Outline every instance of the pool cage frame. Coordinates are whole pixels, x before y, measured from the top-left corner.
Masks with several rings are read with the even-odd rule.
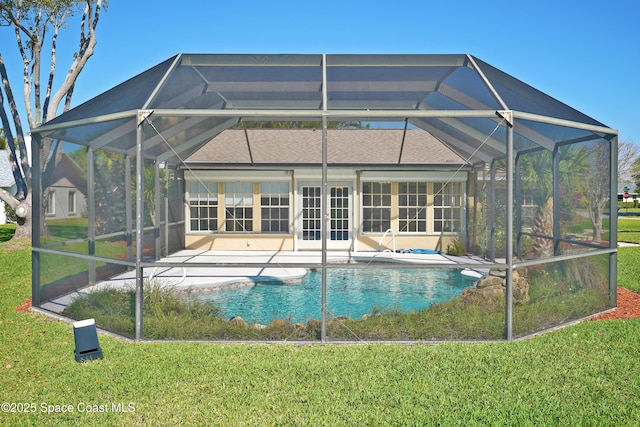
[[[181,159],[225,129],[247,120],[264,121],[320,121],[322,134],[321,186],[323,200],[327,199],[330,164],[328,158],[328,122],[364,121],[377,122],[408,122],[432,134],[462,157],[476,170],[486,170],[491,178],[488,198],[495,198],[496,174],[501,174],[505,185],[506,205],[516,209],[506,209],[505,237],[505,260],[496,262],[495,212],[487,215],[488,236],[486,255],[490,267],[506,269],[504,340],[513,340],[513,306],[512,278],[515,268],[604,254],[609,257],[609,307],[616,306],[617,237],[617,132],[495,69],[470,55],[325,55],[180,55],[166,61],[166,67],[156,70],[157,81],[137,109],[122,103],[118,87],[64,114],[32,131],[33,165],[42,165],[41,150],[45,140],[67,142],[87,147],[87,183],[94,183],[93,151],[97,149],[108,149],[113,142],[128,135],[134,135],[133,145],[119,150],[127,153],[127,165],[135,158],[135,176],[126,176],[127,212],[135,212],[135,222],[128,213],[127,233],[129,258],[125,260],[106,259],[96,255],[95,196],[92,185],[87,186],[88,215],[87,253],[70,253],[42,244],[42,228],[44,187],[41,167],[33,167],[33,270],[32,293],[34,306],[41,306],[41,254],[52,254],[79,258],[89,262],[88,284],[96,284],[96,262],[109,262],[135,270],[135,339],[143,339],[143,295],[144,269],[158,266],[175,267],[179,265],[145,259],[145,226],[144,177],[145,159],[154,163],[156,195],[161,192],[160,170],[165,167],[180,167]],[[265,66],[299,60],[303,63],[312,62],[321,68],[321,81],[316,82],[320,96],[318,108],[282,106],[265,98],[259,107],[236,107],[231,100],[218,108],[191,108],[184,105],[163,106],[158,99],[172,77],[182,66],[204,66],[225,62]],[[350,67],[380,66],[392,71],[395,65],[402,69],[427,65],[449,67],[427,92],[445,94],[459,100],[444,88],[446,80],[458,68],[473,70],[478,80],[484,83],[492,102],[471,101],[466,107],[461,101],[456,108],[379,108],[355,97],[335,108],[331,106],[336,93],[331,93],[332,85],[354,85],[366,92],[366,86],[381,82],[338,82],[330,80],[332,61]],[[560,170],[558,154],[561,145],[601,139],[609,143],[609,194],[608,209],[610,216],[608,246],[579,242],[580,246],[589,247],[589,252],[561,254],[561,243],[577,243],[561,235],[559,215]],[[554,207],[553,236],[537,236],[523,230],[519,164],[522,155],[540,150],[551,150]],[[219,124],[177,143],[158,144],[158,138],[165,140],[162,132],[150,124],[149,118],[173,120],[185,129],[191,123],[211,121]],[[303,265],[322,270],[322,297],[321,342],[327,342],[327,304],[326,283],[328,270],[335,267],[327,259],[327,240],[329,221],[327,203],[322,203],[322,243],[320,263]],[[527,236],[552,240],[554,255],[544,259],[523,260],[522,237]],[[484,146],[492,136],[482,129],[473,129],[470,123],[477,119],[487,120],[503,130],[506,137],[502,148]],[[530,124],[542,126],[538,130],[554,127],[575,130],[583,136],[552,144],[553,138],[542,134],[537,141]],[[168,252],[169,224],[168,220],[153,227],[153,237],[157,256],[164,250]],[[106,131],[78,138],[73,132],[86,126],[97,129],[104,125]],[[257,81],[258,90],[273,90],[274,81]],[[516,107],[511,107],[505,96],[523,97]],[[215,264],[220,267],[246,267],[246,263]],[[398,77],[398,87],[415,84]],[[163,209],[161,198],[155,197],[157,212]],[[406,266],[413,268],[436,268],[444,266],[433,264],[426,266]],[[522,146],[523,134],[533,143]],[[298,267],[302,264],[280,264],[279,267]],[[273,267],[273,264],[252,264],[253,267]],[[502,172],[498,172],[498,161],[504,161]],[[541,107],[536,106],[527,96],[533,96]],[[207,267],[211,264],[189,264],[194,267]],[[97,105],[104,110],[94,114]],[[472,97],[471,91],[462,96]],[[460,268],[474,266],[461,264]]]

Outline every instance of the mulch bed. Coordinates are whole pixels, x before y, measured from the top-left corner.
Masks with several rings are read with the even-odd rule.
[[[32,298],[28,298],[28,299],[17,307],[16,306],[16,311],[22,313],[28,312],[30,308],[32,305]]]
[[[591,320],[608,320],[625,319],[640,318],[640,293],[629,290],[625,288],[619,287],[617,289],[617,308],[616,308],[610,312],[592,317]]]

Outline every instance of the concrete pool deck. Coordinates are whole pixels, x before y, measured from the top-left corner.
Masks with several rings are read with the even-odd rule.
[[[181,267],[158,266],[144,269],[145,278],[157,279],[161,282],[170,283],[178,290],[223,288],[238,284],[244,284],[270,280],[287,281],[300,279],[308,273],[307,265],[321,265],[322,257],[321,252],[223,251],[206,251],[185,249],[156,261],[160,263],[180,263]],[[370,251],[350,252],[327,252],[327,263],[359,263],[384,262],[401,264],[426,264],[475,265],[474,270],[483,271],[482,265],[488,262],[479,258],[469,257],[457,257],[436,253],[382,252]],[[107,288],[133,289],[135,285],[135,270],[131,270],[91,286],[86,287],[42,304],[41,308],[60,314],[74,299],[95,291]],[[228,267],[221,264],[246,264],[246,267]],[[261,266],[250,267],[253,263]],[[202,264],[211,264],[211,266],[202,266]],[[190,267],[189,264],[199,264]]]

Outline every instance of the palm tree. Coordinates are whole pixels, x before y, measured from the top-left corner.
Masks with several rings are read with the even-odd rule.
[[[520,175],[523,186],[534,190],[534,202],[537,206],[532,225],[532,233],[537,236],[553,236],[554,216],[553,173],[553,153],[548,150],[540,151],[523,155],[520,162]],[[578,147],[569,145],[565,145],[558,148],[557,154],[559,163],[559,179],[561,188],[571,188],[578,185],[589,171],[588,157],[589,153],[585,146]],[[533,256],[538,258],[553,256],[553,240],[549,238],[533,237]]]
[[[602,239],[602,226],[604,210],[606,204],[610,199],[610,144],[605,141],[601,141],[594,144],[590,150],[592,154],[592,169],[582,182],[587,200],[588,208],[588,212],[593,225],[593,235],[592,240],[598,244]]]

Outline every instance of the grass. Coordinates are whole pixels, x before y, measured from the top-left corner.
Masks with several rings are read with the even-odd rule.
[[[640,417],[640,359],[636,356],[640,343],[640,320],[586,322],[524,341],[508,343],[471,344],[449,343],[432,346],[412,346],[373,344],[328,346],[256,345],[216,345],[192,342],[129,343],[109,336],[99,336],[105,359],[82,364],[74,362],[71,326],[33,313],[17,313],[14,308],[30,295],[30,259],[28,247],[17,248],[13,242],[0,245],[0,259],[4,260],[0,280],[0,401],[35,409],[34,413],[0,413],[0,425],[235,425],[347,425],[592,425],[633,426]],[[71,405],[72,413],[62,413],[63,405]]]
[[[618,219],[618,241],[622,242],[626,242],[640,244],[640,219],[621,218]]]
[[[618,285],[634,291],[640,292],[640,247],[627,247],[618,249],[618,267],[617,269]]]
[[[72,240],[85,238],[87,233],[87,218],[79,217],[71,218],[52,220],[47,221],[48,230],[51,235],[61,240]]]

